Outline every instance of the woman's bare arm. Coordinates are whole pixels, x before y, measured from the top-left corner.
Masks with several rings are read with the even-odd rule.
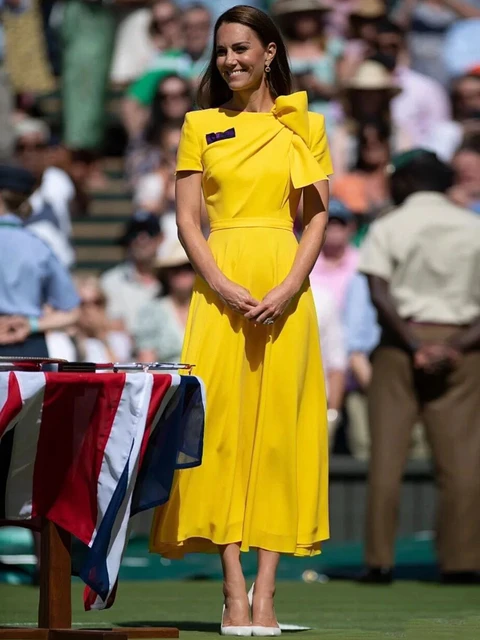
[[[305,188],[303,196],[303,214],[304,230],[292,268],[284,283],[293,289],[295,293],[299,291],[311,271],[317,260],[325,240],[325,236],[328,219],[329,189],[329,183],[326,179]]]
[[[323,180],[305,188],[303,195],[303,211],[304,231],[290,272],[283,282],[268,293],[259,305],[247,313],[246,317],[258,323],[263,323],[267,321],[274,321],[281,316],[294,296],[299,292],[317,260],[325,239],[325,233],[328,220],[329,185],[328,180]]]
[[[246,289],[228,279],[217,265],[206,240],[203,235],[201,227],[202,193],[201,184],[202,174],[198,172],[183,171],[177,173],[176,186],[177,225],[180,240],[196,272],[204,279],[211,289],[221,297],[228,306],[238,313],[244,314],[254,307],[257,303]]]

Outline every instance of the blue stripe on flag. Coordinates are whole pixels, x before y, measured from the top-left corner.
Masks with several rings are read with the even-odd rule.
[[[126,495],[129,471],[130,452],[128,459],[108,507],[97,531],[97,534],[92,546],[86,555],[85,562],[81,567],[79,573],[79,577],[94,591],[105,601],[111,588],[107,565],[107,557],[113,529],[119,512]]]
[[[132,501],[131,515],[164,504],[169,498],[175,470],[195,467],[201,464],[203,452],[203,441],[205,417],[201,386],[194,376],[180,376],[180,384],[153,429],[141,468],[138,475]]]

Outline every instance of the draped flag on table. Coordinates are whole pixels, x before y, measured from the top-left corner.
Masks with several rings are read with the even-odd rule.
[[[39,516],[45,517],[72,534],[85,547],[78,573],[87,585],[84,596],[86,609],[104,609],[113,603],[121,558],[127,542],[127,532],[129,516],[168,501],[175,469],[192,467],[201,464],[205,408],[203,385],[197,377],[173,374],[127,373],[53,373],[0,371],[0,519],[30,519]]]

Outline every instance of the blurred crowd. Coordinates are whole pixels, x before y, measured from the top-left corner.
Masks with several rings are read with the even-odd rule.
[[[174,186],[175,161],[184,115],[195,106],[195,90],[210,55],[212,27],[220,12],[238,3],[227,0],[157,0],[153,2],[84,0],[1,0],[0,47],[0,161],[14,161],[34,173],[38,186],[29,201],[33,212],[26,224],[51,247],[59,260],[73,271],[80,302],[80,319],[71,329],[47,333],[50,356],[87,361],[178,361],[195,274],[176,236]],[[432,152],[453,171],[445,190],[445,207],[453,204],[480,215],[480,0],[252,0],[248,3],[270,12],[286,37],[296,89],[307,91],[311,110],[325,115],[335,174],[331,181],[332,203],[325,247],[310,277],[318,314],[326,373],[332,450],[367,460],[370,448],[366,398],[372,375],[371,355],[379,343],[381,333],[366,277],[359,270],[360,256],[372,222],[383,217],[396,204],[389,183],[392,156],[421,148]],[[101,160],[110,148],[124,155],[125,178],[132,192],[131,217],[119,241],[126,251],[124,261],[101,275],[76,273],[71,219],[87,215],[91,189],[109,189]],[[52,83],[61,83],[64,125],[57,131],[40,118],[34,97]],[[106,113],[107,87],[121,91],[121,130],[109,127]],[[416,458],[429,455],[420,423],[414,431],[411,452]],[[28,28],[35,34],[36,53],[27,42]],[[14,41],[26,44],[23,55],[12,45]],[[38,86],[38,77],[45,77],[44,87]]]

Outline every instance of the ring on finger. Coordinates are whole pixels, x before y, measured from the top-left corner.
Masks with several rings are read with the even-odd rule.
[[[274,320],[272,319],[266,319],[264,322],[265,325],[270,325],[274,323]]]

